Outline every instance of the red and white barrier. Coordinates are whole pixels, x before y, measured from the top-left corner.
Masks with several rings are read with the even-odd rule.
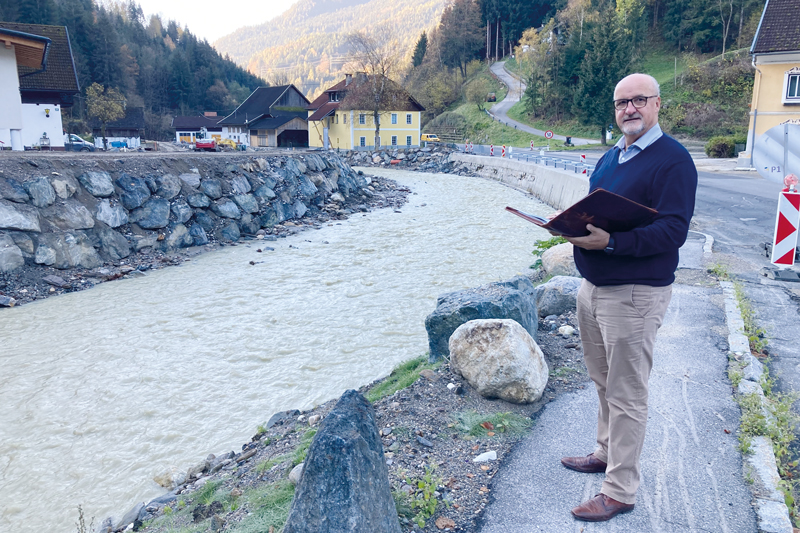
[[[506,147],[504,144],[502,147],[502,156],[500,157],[505,157],[506,153]]]
[[[493,156],[493,146],[494,145],[490,144],[490,156]]]
[[[798,237],[798,228],[800,224],[800,193],[790,189],[780,192],[771,259],[772,264],[784,266],[793,266]]]
[[[530,144],[530,148],[532,152],[534,149],[534,141],[532,140]]]

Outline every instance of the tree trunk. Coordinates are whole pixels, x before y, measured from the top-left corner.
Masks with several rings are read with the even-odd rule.
[[[102,127],[102,133],[104,150],[108,151],[108,146],[106,136],[106,124],[107,123],[103,122],[101,123]]]
[[[500,29],[500,20],[498,16],[497,23],[497,27],[495,43],[495,61],[499,61],[499,51]]]

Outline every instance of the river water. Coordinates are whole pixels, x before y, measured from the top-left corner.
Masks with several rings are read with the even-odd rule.
[[[111,514],[117,518],[135,504],[164,493],[151,478],[173,465],[184,469],[210,454],[236,450],[277,410],[309,408],[387,374],[398,363],[428,351],[424,319],[434,308],[438,294],[504,279],[529,271],[533,242],[550,235],[503,210],[506,204],[542,215],[552,210],[538,201],[490,180],[446,175],[371,169],[396,180],[414,192],[399,213],[387,208],[272,242],[257,241],[204,254],[185,264],[0,312],[0,531],[9,533],[74,531],[78,504],[98,521]],[[257,254],[264,245],[276,250]]]

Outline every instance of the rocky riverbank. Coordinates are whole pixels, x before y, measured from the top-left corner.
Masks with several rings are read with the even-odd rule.
[[[144,275],[147,271],[181,263],[202,252],[250,239],[274,240],[370,209],[402,206],[409,191],[390,180],[362,175],[334,153],[295,152],[281,155],[193,154],[150,155],[146,154],[107,154],[76,157],[62,154],[44,154],[0,157],[0,306],[9,307],[63,293],[86,289],[100,283],[128,276]]]
[[[383,167],[434,173],[446,173],[471,176],[479,176],[467,164],[451,160],[450,154],[459,151],[450,145],[432,143],[430,147],[416,148],[394,147],[386,147],[378,150],[366,151],[357,150],[341,152],[346,161],[352,166]]]
[[[396,378],[395,374],[361,388],[360,393],[380,398],[373,402],[389,471],[389,477],[404,532],[432,533],[442,531],[474,532],[480,529],[483,510],[492,499],[492,478],[544,406],[561,394],[589,385],[576,332],[558,333],[577,327],[573,311],[539,321],[538,341],[550,369],[550,379],[542,399],[532,404],[521,405],[483,398],[470,386],[452,373],[447,362],[436,367],[420,361],[414,374],[420,377],[409,386],[380,397],[380,389]],[[124,519],[106,518],[104,533],[120,527],[155,533],[177,530],[186,531],[279,532],[293,494],[292,481],[319,424],[335,405],[335,399],[308,411],[291,411],[278,413],[259,427],[252,439],[238,450],[212,454],[198,464],[167,472],[157,480],[165,484],[175,483],[175,488],[160,498],[134,506]],[[413,519],[419,510],[408,505],[420,480],[435,490],[436,510],[422,526]],[[478,462],[473,460],[481,455],[497,458]]]

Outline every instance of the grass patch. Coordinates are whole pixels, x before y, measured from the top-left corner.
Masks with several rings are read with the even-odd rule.
[[[385,380],[371,388],[366,395],[367,400],[373,403],[385,397],[393,394],[397,391],[406,388],[415,382],[420,377],[420,371],[427,369],[433,369],[439,366],[440,362],[431,364],[427,362],[427,356],[421,356],[405,362],[394,368],[391,373]]]
[[[563,120],[557,123],[553,123],[546,119],[531,117],[526,111],[524,101],[520,101],[512,106],[507,113],[510,118],[527,125],[544,131],[551,130],[556,134],[560,135],[599,140],[599,129],[594,126],[589,126],[583,125],[576,120]],[[551,150],[557,148],[560,150],[568,147],[563,147],[563,141],[558,141],[552,140]],[[606,141],[613,145],[620,138],[617,134],[612,141]],[[535,137],[537,145],[542,144],[543,137]],[[580,148],[584,150],[591,147],[584,146]]]
[[[256,466],[256,470],[258,474],[262,474],[270,470],[272,467],[285,461],[289,458],[289,454],[284,454],[263,461]]]
[[[744,293],[744,286],[740,283],[736,282],[734,285],[735,296],[744,322],[744,330],[743,332],[748,339],[751,352],[759,355],[767,347],[768,341],[765,330],[758,326],[755,315],[755,311],[751,303]]]
[[[725,265],[717,263],[707,269],[708,273],[714,276],[721,281],[726,281],[732,279]]]
[[[460,432],[474,437],[487,436],[489,432],[494,432],[496,436],[501,433],[508,435],[521,434],[533,424],[530,418],[507,412],[502,413],[486,414],[479,413],[473,410],[455,414],[455,419],[454,428]]]
[[[292,457],[292,466],[295,466],[305,461],[309,449],[314,437],[317,433],[317,429],[309,429],[301,438],[300,442],[294,451]]]
[[[243,496],[246,500],[250,513],[239,523],[226,530],[231,533],[263,533],[269,531],[270,527],[274,527],[276,531],[280,531],[287,519],[295,489],[291,482],[287,480],[281,480],[277,482],[247,491]]]
[[[425,473],[421,478],[417,479],[405,477],[405,482],[416,490],[413,495],[409,495],[410,505],[412,512],[416,511],[411,519],[419,528],[424,528],[427,520],[433,517],[440,503],[436,491],[439,485],[443,483],[442,478],[435,473],[437,466],[435,463],[431,463],[425,468]]]

